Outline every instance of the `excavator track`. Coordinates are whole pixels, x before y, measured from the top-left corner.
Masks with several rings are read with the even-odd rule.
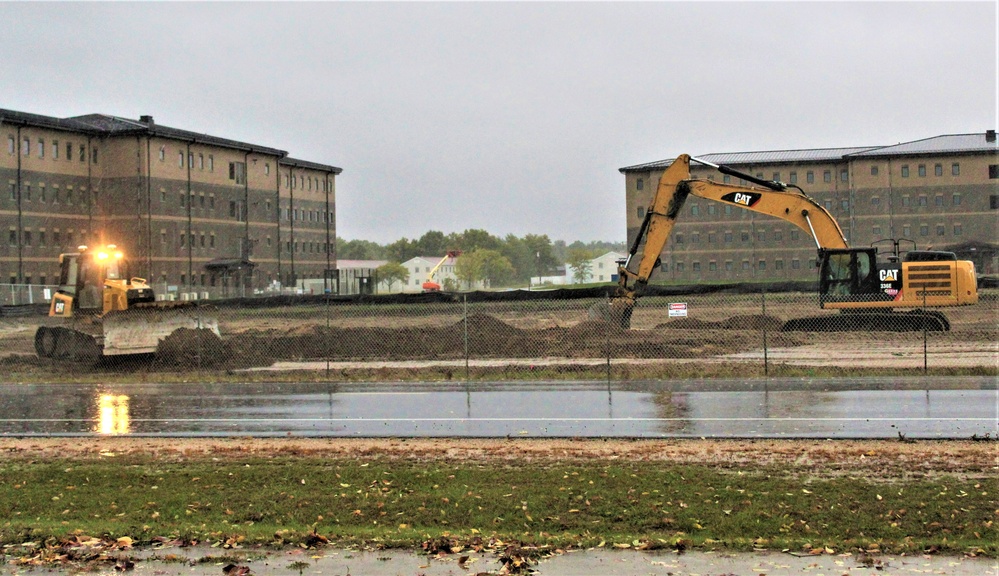
[[[97,362],[102,356],[101,349],[94,335],[63,327],[50,327],[42,326],[36,331],[34,345],[39,357],[49,358],[77,362]]]
[[[905,312],[878,311],[842,313],[833,315],[788,320],[782,327],[783,332],[799,331],[814,332],[941,332],[950,330],[950,324],[945,315],[937,311],[923,310],[913,310]]]

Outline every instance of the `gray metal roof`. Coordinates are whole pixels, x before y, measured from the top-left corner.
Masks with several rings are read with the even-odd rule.
[[[897,156],[927,154],[997,152],[996,142],[987,142],[985,132],[973,134],[944,135],[890,146],[874,146],[835,148],[722,153],[711,153],[696,156],[713,163],[734,166],[760,164],[780,164],[814,162],[832,162],[846,160],[857,157]],[[673,158],[619,168],[620,173],[656,171],[664,169],[671,165]]]
[[[279,164],[283,166],[316,170],[320,171],[331,172],[335,174],[339,174],[342,172],[342,168],[288,157],[286,157],[279,160]]]
[[[214,146],[277,156],[280,164],[341,174],[343,169],[333,166],[289,158],[286,151],[278,149],[165,126],[155,123],[152,117],[147,117],[137,120],[102,114],[91,114],[68,118],[58,118],[18,111],[0,109],[0,123],[29,126],[78,132],[98,136],[149,135]]]
[[[851,155],[858,157],[900,156],[909,155],[993,152],[999,151],[996,141],[988,142],[985,132],[980,133],[944,135],[879,148]]]

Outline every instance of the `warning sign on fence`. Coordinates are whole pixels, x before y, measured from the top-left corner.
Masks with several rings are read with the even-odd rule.
[[[687,303],[669,303],[669,311],[668,313],[669,317],[687,317]]]

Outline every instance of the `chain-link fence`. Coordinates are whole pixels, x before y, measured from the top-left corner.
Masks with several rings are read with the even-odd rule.
[[[47,285],[7,284],[0,284],[0,306],[9,306],[42,305],[46,304],[56,290],[57,286]]]
[[[412,302],[381,303],[376,299],[346,301],[332,298],[198,302],[154,314],[133,325],[130,318],[115,319],[115,328],[143,332],[171,329],[154,356],[75,361],[35,358],[38,327],[65,329],[67,322],[38,314],[0,318],[0,334],[7,365],[18,373],[18,363],[61,377],[83,377],[96,371],[140,374],[145,381],[172,380],[183,374],[202,379],[311,380],[323,379],[440,380],[605,379],[619,381],[650,379],[731,377],[942,374],[996,374],[999,363],[999,292],[987,289],[973,306],[890,311],[874,300],[854,309],[822,308],[815,293],[716,293],[639,298],[627,328],[610,313],[607,298],[477,301],[459,294],[452,298],[414,298]],[[166,328],[166,319],[176,311],[194,322]],[[217,320],[218,331],[184,329],[213,324]],[[57,351],[53,341],[41,343]]]

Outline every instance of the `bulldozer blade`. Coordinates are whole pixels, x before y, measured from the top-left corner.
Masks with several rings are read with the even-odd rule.
[[[102,317],[103,329],[103,356],[132,354],[155,353],[161,341],[180,329],[207,329],[220,336],[217,318],[209,307],[196,306],[192,307],[145,307],[110,313]]]

